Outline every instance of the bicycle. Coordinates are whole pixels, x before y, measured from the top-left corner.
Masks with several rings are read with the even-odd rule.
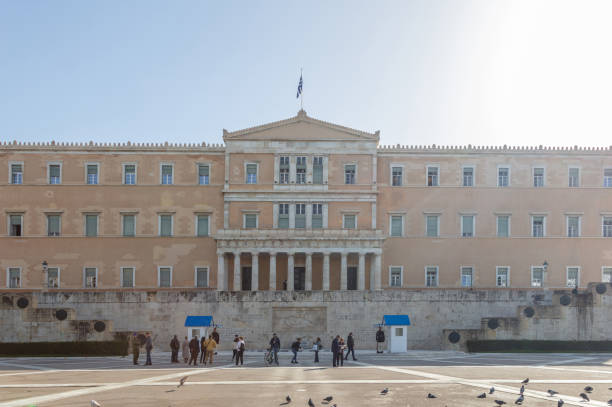
[[[268,348],[264,355],[264,361],[266,365],[267,366],[271,366],[274,362],[274,356],[271,348]]]

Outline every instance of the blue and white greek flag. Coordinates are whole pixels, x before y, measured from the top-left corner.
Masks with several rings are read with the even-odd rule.
[[[302,76],[301,74],[300,77],[299,82],[297,90],[296,98],[299,98],[302,92],[303,81]]]

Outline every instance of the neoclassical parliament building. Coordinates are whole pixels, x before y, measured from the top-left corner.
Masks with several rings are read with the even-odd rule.
[[[143,290],[292,291],[437,289],[555,288],[584,287],[591,282],[612,282],[612,147],[600,148],[569,147],[382,146],[379,132],[366,132],[314,119],[302,110],[289,119],[237,131],[223,131],[224,145],[167,143],[163,144],[38,143],[0,142],[0,205],[5,221],[0,223],[0,266],[3,291],[72,290]]]

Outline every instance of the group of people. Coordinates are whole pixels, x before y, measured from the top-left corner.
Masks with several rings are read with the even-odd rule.
[[[197,336],[194,336],[189,342],[187,335],[182,344],[182,354],[184,362],[197,367],[198,361],[198,355],[200,355],[200,364],[206,365],[213,363],[213,357],[216,353],[216,349],[219,343],[220,339],[219,335],[215,327],[207,339],[204,335],[199,341]],[[179,343],[176,334],[170,345],[172,352],[172,363],[178,363]]]
[[[138,365],[139,356],[140,352],[140,349],[143,344],[139,338],[137,333],[134,333],[132,340],[133,364]],[[144,344],[146,352],[146,360],[145,365],[152,365],[151,356],[151,352],[153,347],[150,332],[147,332],[145,336]]]
[[[354,350],[355,343],[354,338],[352,332],[350,332],[345,342],[344,338],[340,337],[340,335],[337,335],[332,342],[331,346],[333,367],[343,366],[344,360],[348,360],[349,354],[352,354],[352,359],[356,361]],[[346,355],[343,354],[346,349]]]
[[[339,366],[343,366],[344,360],[348,360],[349,354],[351,354],[354,361],[356,361],[355,352],[354,353],[355,341],[352,332],[348,336],[345,343],[344,339],[337,335],[332,342],[331,349],[333,356],[333,367]],[[269,342],[269,352],[271,352],[271,358],[277,366],[279,365],[278,358],[278,353],[280,349],[280,339],[275,332]],[[302,348],[302,343],[301,338],[297,338],[291,345],[291,351],[293,354],[291,361],[292,364],[297,364],[299,363],[297,359],[298,353]],[[322,348],[322,342],[320,337],[317,337],[313,344],[312,350],[314,351],[314,362],[319,364],[319,352]],[[343,354],[346,349],[346,355]]]
[[[240,365],[243,365],[243,357],[245,350],[246,346],[244,338],[236,333],[233,342],[233,348],[232,361],[236,360],[235,361],[236,366],[238,366],[240,360]]]

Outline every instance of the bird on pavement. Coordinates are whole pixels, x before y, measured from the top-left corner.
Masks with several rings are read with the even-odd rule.
[[[90,407],[101,407],[101,404],[94,400],[91,400],[90,405]]]
[[[564,403],[565,402],[561,399],[559,399],[558,402],[557,407],[562,407]]]
[[[515,402],[515,404],[521,405],[524,400],[524,396],[522,393],[517,399]]]
[[[506,401],[501,400],[495,400],[495,403],[500,406],[508,403],[504,402]]]
[[[589,397],[584,393],[580,393],[579,397],[580,396],[583,400],[581,401],[588,401],[586,402],[590,401]]]
[[[315,407],[315,405],[310,397],[308,401],[308,406],[311,407]]]
[[[188,377],[189,376],[185,376],[180,379],[179,384],[177,387],[177,388],[183,386]]]
[[[525,389],[525,387],[523,384],[520,389],[520,394],[523,394]]]
[[[326,396],[323,400],[329,403],[333,398],[332,396],[328,396],[327,398]]]
[[[431,399],[436,398],[438,397],[431,393],[428,393],[427,398]]]
[[[489,390],[489,394],[493,394],[495,390],[494,386],[493,388],[492,386]]]
[[[288,394],[286,397],[286,402],[289,403],[293,400],[291,398]]]
[[[527,384],[529,382],[529,378],[525,378],[521,383],[523,384]]]
[[[558,394],[558,392],[554,390],[553,390],[550,389],[546,391],[548,392],[550,396],[555,396],[553,395]]]
[[[587,393],[591,393],[594,390],[592,386],[587,385],[584,389]]]
[[[478,394],[477,398],[486,398],[486,393],[483,393],[479,395]]]
[[[389,389],[388,388],[384,388],[380,393],[382,395],[386,395],[389,391]]]

